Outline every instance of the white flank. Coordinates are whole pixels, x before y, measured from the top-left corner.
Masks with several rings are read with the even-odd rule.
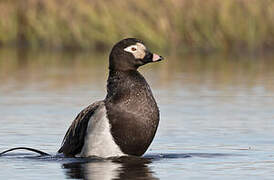
[[[81,157],[96,156],[104,158],[116,156],[122,156],[124,155],[118,146],[115,142],[111,134],[110,129],[110,124],[107,118],[106,113],[106,109],[104,105],[99,106],[97,109],[90,119],[88,124],[87,131],[87,136],[86,134],[84,145],[80,154],[78,155]]]

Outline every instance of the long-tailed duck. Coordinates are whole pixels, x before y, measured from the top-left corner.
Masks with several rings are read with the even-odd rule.
[[[143,76],[137,70],[139,67],[148,63],[159,61],[163,59],[161,56],[151,53],[146,47],[143,42],[134,38],[126,38],[115,44],[111,51],[109,58],[109,74],[107,82],[107,94],[104,100],[95,102],[80,112],[69,128],[65,136],[61,147],[58,152],[63,153],[65,157],[81,157],[96,156],[105,158],[109,157],[130,155],[139,156],[143,155],[151,143],[155,135],[159,122],[159,110],[150,88]]]

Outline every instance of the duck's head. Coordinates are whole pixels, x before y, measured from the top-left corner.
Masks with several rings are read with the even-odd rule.
[[[125,70],[123,71],[130,70],[135,70],[139,67],[145,64],[152,62],[156,62],[160,61],[164,58],[163,57],[149,51],[142,41],[139,40],[134,38],[128,38],[122,40],[115,44],[111,51],[109,59],[109,69],[116,70]]]

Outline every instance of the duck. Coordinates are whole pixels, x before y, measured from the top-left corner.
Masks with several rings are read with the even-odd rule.
[[[58,153],[62,153],[66,157],[89,157],[94,156],[104,158],[126,156],[142,156],[146,151],[152,142],[156,133],[159,124],[160,116],[159,109],[153,95],[150,87],[145,79],[138,70],[138,68],[149,63],[157,62],[165,59],[161,56],[150,52],[143,42],[135,38],[126,38],[115,44],[112,49],[109,56],[109,73],[107,81],[107,94],[104,100],[94,102],[79,113],[68,129],[64,137]]]

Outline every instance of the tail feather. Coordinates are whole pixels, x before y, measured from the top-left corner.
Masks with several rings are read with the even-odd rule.
[[[34,152],[40,154],[42,156],[49,156],[50,154],[44,152],[36,149],[25,147],[15,147],[17,148],[12,148],[7,150],[0,153],[0,157],[1,156],[9,152],[17,150],[26,150]]]

